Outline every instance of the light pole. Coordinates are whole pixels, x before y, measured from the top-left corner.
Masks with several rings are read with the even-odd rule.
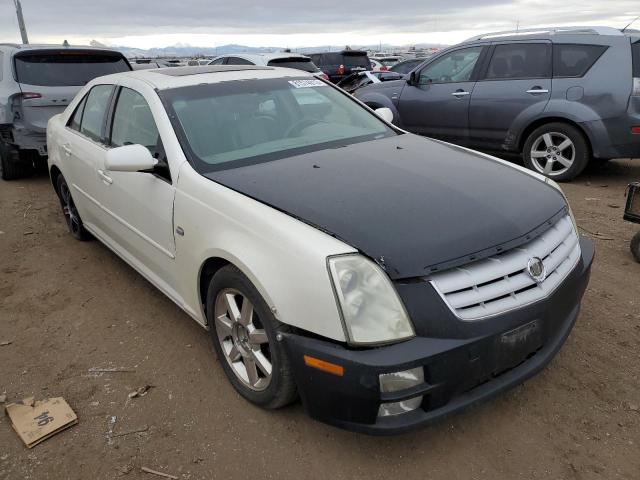
[[[15,7],[21,36],[23,45],[29,43],[23,15],[20,0],[14,0]]]

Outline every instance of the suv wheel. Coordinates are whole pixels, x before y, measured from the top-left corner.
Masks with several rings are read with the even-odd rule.
[[[257,290],[247,277],[235,267],[230,265],[219,270],[210,282],[207,295],[207,319],[210,326],[210,332],[220,362],[227,377],[238,392],[249,401],[264,408],[279,408],[292,402],[297,396],[292,370],[286,351],[278,337],[279,333],[287,331],[288,327],[277,320]]]
[[[549,123],[534,130],[526,140],[523,151],[524,163],[526,167],[558,181],[565,181],[573,179],[582,172],[589,162],[590,156],[589,146],[583,134],[576,128],[570,125],[562,123]]]
[[[25,159],[15,147],[0,140],[0,177],[4,180],[12,180],[28,176],[33,172],[33,164]]]

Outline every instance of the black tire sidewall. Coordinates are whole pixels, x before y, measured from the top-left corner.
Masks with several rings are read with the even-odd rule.
[[[633,256],[636,262],[640,263],[640,232],[639,232],[635,234],[630,243],[630,249]]]
[[[533,164],[530,154],[534,141],[545,133],[557,132],[565,135],[573,142],[575,150],[575,158],[572,166],[565,172],[559,175],[548,176],[555,181],[568,181],[578,176],[586,167],[589,162],[591,154],[589,144],[583,133],[575,127],[566,123],[558,122],[553,122],[541,126],[537,128],[528,136],[523,148],[523,162],[527,168],[541,174]]]
[[[238,392],[249,401],[264,408],[278,408],[291,402],[296,396],[287,352],[281,342],[277,340],[278,333],[288,330],[287,326],[278,322],[264,300],[250,280],[236,267],[230,265],[224,267],[215,274],[208,287],[206,302],[207,320],[210,327],[210,334],[220,363],[227,377]],[[240,381],[229,364],[218,339],[215,327],[214,315],[216,298],[219,292],[228,288],[235,289],[244,295],[252,304],[262,323],[268,337],[271,356],[272,370],[271,382],[265,390],[261,391],[252,390]]]

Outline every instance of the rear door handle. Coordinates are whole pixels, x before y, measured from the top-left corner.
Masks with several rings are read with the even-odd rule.
[[[61,147],[64,151],[67,156],[71,155],[72,152],[70,147],[69,144],[63,144]]]
[[[458,90],[450,94],[458,98],[462,98],[462,97],[470,95],[470,92],[464,91],[462,90]]]
[[[97,172],[99,177],[101,178],[104,183],[109,184],[109,185],[113,183],[113,179],[106,174],[103,170],[98,170]]]
[[[531,94],[538,94],[549,93],[549,91],[548,89],[544,89],[540,87],[534,87],[526,91],[526,93]]]

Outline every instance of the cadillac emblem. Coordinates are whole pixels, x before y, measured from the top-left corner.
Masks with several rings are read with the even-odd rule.
[[[545,279],[547,274],[545,265],[542,260],[538,257],[531,257],[528,261],[526,270],[529,276],[538,284],[542,283]]]

